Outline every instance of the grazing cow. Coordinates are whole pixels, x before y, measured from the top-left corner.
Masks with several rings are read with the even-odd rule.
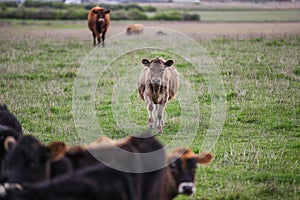
[[[133,25],[129,25],[126,30],[126,33],[129,35],[134,35],[143,34],[144,26],[141,24],[131,24]]]
[[[96,45],[96,37],[99,45],[100,44],[102,38],[102,44],[104,47],[105,35],[108,29],[110,22],[110,10],[108,10],[98,6],[96,6],[90,10],[88,17],[88,26],[90,30],[91,30],[93,34],[94,46]]]
[[[42,145],[35,137],[28,135],[22,137],[19,141],[15,141],[14,137],[7,137],[5,141],[5,146],[8,152],[8,153],[3,163],[3,172],[8,178],[8,183],[36,183],[44,180],[49,179],[50,174],[49,163],[52,160],[59,160],[64,154],[66,150],[66,145],[61,142],[54,142],[48,146]]]
[[[138,89],[141,99],[145,101],[148,110],[149,116],[149,120],[148,124],[150,129],[154,128],[154,116],[153,118],[154,107],[155,105],[157,111],[156,122],[159,134],[162,132],[163,122],[163,113],[166,105],[169,100],[175,97],[177,91],[179,86],[179,76],[176,69],[174,65],[174,60],[169,60],[165,61],[160,58],[156,58],[150,61],[147,59],[142,59],[142,63],[144,67],[139,77],[138,85]]]
[[[191,149],[187,148],[179,148],[170,153],[169,153],[167,157],[169,164],[166,171],[163,182],[162,200],[170,200],[174,198],[179,194],[190,195],[194,193],[196,189],[194,181],[195,181],[195,177],[196,169],[198,164],[203,165],[209,164],[213,157],[211,153],[203,153],[196,155]]]
[[[14,129],[21,134],[22,132],[22,127],[20,123],[16,117],[9,111],[6,105],[0,105],[0,125],[8,126],[9,127]]]

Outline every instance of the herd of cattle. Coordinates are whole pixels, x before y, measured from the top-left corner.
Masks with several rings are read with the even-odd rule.
[[[87,146],[69,146],[62,142],[54,142],[49,145],[44,145],[36,138],[30,135],[23,135],[21,125],[15,116],[3,104],[0,108],[0,162],[1,166],[0,175],[1,184],[0,191],[0,199],[7,200],[110,200],[167,200],[172,199],[179,194],[190,195],[195,192],[195,175],[196,169],[199,164],[204,165],[209,163],[212,158],[212,154],[208,153],[203,153],[196,155],[190,148],[177,148],[168,154],[162,151],[157,162],[164,162],[166,166],[156,170],[138,173],[120,171],[112,168],[99,161],[91,152],[91,149],[104,152],[106,156],[113,160],[118,159],[124,155],[117,155],[109,152],[116,146],[129,152],[140,153],[147,153],[156,151],[163,148],[162,144],[149,132],[142,137],[135,137],[131,136],[117,141],[103,137]],[[134,164],[146,169],[144,161],[137,158]]]
[[[89,145],[83,146],[71,146],[59,141],[46,145],[42,143],[36,138],[30,135],[23,135],[22,127],[19,121],[8,109],[6,105],[0,105],[0,200],[134,200],[169,200],[174,198],[179,194],[192,195],[195,191],[195,176],[197,165],[207,165],[213,158],[212,153],[201,153],[197,155],[190,148],[177,148],[167,154],[162,145],[151,132],[147,131],[140,137],[129,137],[115,141],[109,138],[102,137]],[[159,134],[163,130],[163,113],[168,100],[174,98],[179,86],[179,76],[172,59],[166,61],[161,58],[155,58],[151,60],[142,59],[143,68],[138,81],[138,91],[141,98],[145,101],[149,115],[149,129],[157,127]],[[104,44],[105,36],[110,20],[109,15],[111,11],[97,6],[91,9],[88,18],[88,26],[93,33],[94,45],[98,42]],[[130,165],[134,168],[139,168],[138,172],[119,170],[102,161],[94,152],[102,152],[98,155],[103,156],[111,162],[126,166]],[[127,28],[128,35],[143,32],[143,25],[134,25]],[[119,152],[115,151],[116,147],[124,151],[134,153],[135,157],[132,161]],[[152,160],[141,159],[138,155],[159,152],[157,156]],[[148,165],[163,166],[148,171]],[[154,120],[154,113],[156,109],[156,120]]]

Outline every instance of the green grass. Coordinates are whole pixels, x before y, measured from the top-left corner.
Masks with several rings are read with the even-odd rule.
[[[208,166],[197,169],[197,194],[191,197],[178,197],[177,199],[280,199],[299,199],[300,193],[300,166],[299,162],[300,148],[299,142],[300,134],[300,78],[299,74],[300,58],[300,36],[277,36],[245,38],[223,37],[207,40],[196,38],[207,50],[217,65],[221,73],[227,95],[227,115],[223,130],[214,150],[215,160]],[[33,134],[46,143],[56,140],[62,140],[72,144],[77,137],[72,111],[72,97],[75,79],[82,61],[92,49],[90,37],[78,36],[71,36],[63,32],[60,27],[42,30],[29,26],[17,30],[10,28],[0,28],[0,102],[7,104],[20,120],[24,128],[25,134]],[[139,64],[140,57],[153,57],[158,55],[173,56],[165,52],[156,51],[152,52],[142,51],[135,53],[129,54],[114,61],[111,68],[105,72],[97,87],[95,108],[98,119],[104,131],[116,138],[120,138],[126,135],[122,127],[117,126],[111,108],[112,87],[115,83],[128,69],[123,67],[130,65],[133,60]],[[203,114],[200,120],[198,135],[191,146],[195,152],[199,151],[205,131],[208,127],[211,107],[211,100],[204,77],[190,69],[187,62],[180,58],[176,58],[178,70],[187,76],[199,93],[199,105]],[[164,132],[159,138],[163,143],[167,143],[178,128],[178,119],[181,113],[179,103],[174,99],[166,108],[168,117],[165,125]],[[130,116],[137,124],[147,127],[147,122],[146,110],[143,103],[135,94],[131,94]],[[112,71],[118,68],[118,74]]]
[[[300,17],[300,11],[298,10],[240,10],[242,11],[237,10],[235,11],[203,11],[195,12],[200,15],[201,19],[201,21],[210,22],[278,22],[295,21],[299,21]]]

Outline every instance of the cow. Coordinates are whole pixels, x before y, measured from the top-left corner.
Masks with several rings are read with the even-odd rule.
[[[107,31],[110,24],[110,14],[111,10],[96,6],[89,11],[88,18],[88,26],[91,31],[93,35],[94,46],[96,46],[96,37],[99,45],[102,42],[103,47],[104,46],[105,36]]]
[[[197,155],[189,148],[177,148],[167,155],[168,164],[163,180],[163,188],[161,198],[163,200],[170,200],[174,198],[179,194],[189,195],[193,194],[196,190],[195,183],[195,176],[197,165],[205,165],[209,164],[213,157],[212,153],[201,153]]]
[[[144,26],[141,24],[131,24],[133,25],[129,25],[126,30],[126,33],[129,35],[134,35],[143,34]]]
[[[114,199],[123,200],[140,200],[135,196],[132,178],[129,174],[104,166],[95,165],[93,166],[87,167],[74,172],[75,173],[69,173],[51,180],[46,181],[33,185],[23,185],[18,187],[6,189],[4,197],[1,199],[10,200],[64,200],[68,199],[77,200],[110,200]]]
[[[6,178],[3,174],[1,168],[3,160],[7,154],[4,143],[6,138],[10,136],[17,140],[22,137],[23,133],[22,131],[22,127],[16,116],[9,111],[6,105],[0,105],[0,182],[5,182]]]
[[[14,114],[13,114],[8,110],[7,105],[0,105],[0,125],[1,125],[7,126],[14,129],[21,134],[22,132],[22,127],[20,123]]]
[[[5,158],[7,154],[5,140],[8,138],[14,138],[14,140],[20,139],[19,138],[23,135],[21,133],[10,127],[6,126],[0,125],[0,182],[2,183],[7,181],[7,177],[3,174],[2,169],[2,165],[3,161]]]
[[[151,60],[145,59],[147,58],[142,59],[143,68],[140,74],[138,82],[138,90],[140,98],[145,101],[148,110],[149,118],[148,125],[150,130],[154,128],[154,106],[157,112],[156,116],[156,120],[155,124],[157,125],[158,132],[162,134],[163,120],[163,113],[166,105],[168,101],[174,98],[177,92],[179,85],[179,76],[177,71],[174,65],[174,60],[169,60],[165,61],[161,58],[156,58]]]
[[[75,171],[89,165],[96,164],[101,165],[97,159],[97,154],[101,159],[108,161],[108,163],[114,163],[118,165],[128,167],[129,170],[134,170],[138,168],[141,170],[148,164],[139,159],[139,153],[145,154],[151,152],[156,151],[163,148],[160,142],[153,136],[148,132],[139,137],[134,137],[132,136],[116,141],[109,138],[102,138],[97,141],[86,147],[79,146],[70,148],[66,154],[66,155],[71,161],[73,167]],[[140,173],[128,173],[133,177],[132,180],[135,184],[135,196],[142,200],[160,199],[162,179],[165,169],[161,168],[150,172]],[[128,160],[130,159],[114,150],[112,145],[119,148],[129,152],[135,153],[137,159]],[[154,161],[159,165],[159,163],[163,164],[165,161],[165,155],[163,150],[158,158]]]
[[[16,156],[8,156],[7,161],[10,165],[6,165],[9,171],[10,179],[9,183],[20,183],[23,189],[18,192],[9,192],[15,189],[8,189],[8,195],[7,199],[35,199],[56,199],[48,193],[54,194],[60,197],[69,198],[73,198],[72,192],[77,195],[75,199],[79,199],[86,193],[95,194],[90,198],[86,197],[85,199],[128,199],[147,200],[160,198],[162,179],[164,173],[164,169],[155,170],[151,172],[139,173],[135,173],[114,171],[109,167],[102,163],[97,159],[97,152],[101,157],[105,157],[107,161],[134,168],[136,167],[143,169],[147,163],[143,163],[139,158],[139,154],[136,155],[135,159],[129,160],[124,155],[114,151],[115,147],[134,153],[147,153],[161,149],[163,145],[153,136],[137,138],[131,136],[120,141],[115,142],[113,147],[111,143],[95,145],[91,147],[78,146],[70,147],[67,151],[63,151],[65,155],[63,158],[67,158],[71,163],[72,167],[72,171],[64,175],[55,176],[49,181],[47,175],[47,166],[40,163],[47,163],[43,158],[39,164],[42,169],[36,170],[36,174],[31,170],[33,167],[28,168],[13,166]],[[37,153],[44,151],[36,149],[35,151],[29,151],[33,154],[28,153],[24,153],[17,164],[21,166],[27,164],[31,158],[44,153]],[[161,154],[155,162],[165,163],[165,154],[163,150]],[[126,187],[123,185],[133,185],[134,196],[132,198],[132,189]],[[86,189],[90,184],[96,186],[91,191]],[[81,177],[82,182],[71,181],[77,177]],[[55,152],[61,152],[65,148],[57,147]],[[110,198],[105,198],[100,195],[100,190]],[[22,175],[29,172],[34,179]],[[119,175],[114,179],[113,174],[110,178],[110,173]],[[120,189],[113,189],[116,185],[120,185]],[[69,185],[64,191],[62,185]],[[17,144],[12,151],[16,150],[20,144]],[[40,193],[36,194],[37,191],[44,191]],[[122,194],[122,196],[110,196]],[[38,172],[45,174],[41,176]],[[87,170],[91,167],[93,169]],[[38,184],[37,179],[40,181]],[[15,155],[21,155],[16,153]],[[36,183],[34,186],[32,183]]]
[[[3,168],[3,174],[7,176],[8,180],[6,181],[9,183],[14,183],[23,184],[30,183],[30,184],[39,182],[50,178],[49,163],[52,161],[61,159],[64,155],[66,151],[66,145],[62,142],[54,142],[47,146],[42,144],[34,137],[30,135],[25,135],[17,142],[13,137],[7,137],[5,141],[5,147],[8,153],[4,160],[2,168]]]

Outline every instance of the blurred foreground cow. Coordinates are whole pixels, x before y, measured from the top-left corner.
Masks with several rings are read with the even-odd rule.
[[[88,17],[88,26],[89,28],[92,32],[93,33],[94,45],[96,45],[96,37],[99,45],[102,42],[102,45],[104,45],[105,35],[108,29],[110,22],[110,10],[107,10],[101,7],[96,6],[90,10]]]
[[[166,105],[169,100],[175,97],[179,86],[179,76],[176,69],[174,65],[174,61],[172,60],[165,61],[160,58],[156,58],[150,61],[147,59],[142,59],[142,63],[144,67],[139,77],[138,85],[138,89],[140,97],[145,101],[148,110],[149,116],[149,127],[150,129],[154,128],[154,106],[157,112],[156,121],[158,132],[162,133],[163,121],[163,113]]]
[[[126,31],[128,35],[132,35],[137,34],[137,35],[139,34],[143,34],[144,26],[141,24],[133,24],[128,26]]]
[[[8,178],[7,182],[10,184],[13,183],[23,184],[24,183],[35,183],[46,180],[50,178],[50,170],[49,166],[51,161],[57,160],[61,159],[66,151],[66,145],[61,142],[55,142],[47,146],[40,143],[35,137],[28,135],[22,137],[18,142],[12,137],[7,137],[5,141],[5,148],[8,154],[4,160],[3,165],[3,172]]]
[[[4,190],[4,197],[0,199],[21,200],[42,200],[57,200],[61,199],[84,200],[94,199],[103,200],[117,199],[120,200],[145,200],[160,199],[163,175],[165,170],[162,168],[149,172],[146,170],[148,165],[161,165],[165,163],[165,154],[163,150],[155,159],[146,162],[140,158],[138,153],[149,153],[164,148],[154,136],[143,138],[129,137],[113,145],[109,143],[101,144],[94,143],[92,147],[87,148],[78,146],[65,151],[65,144],[56,142],[54,146],[50,145],[51,148],[43,147],[38,141],[31,137],[25,136],[22,140],[14,145],[6,145],[13,147],[11,152],[8,156],[6,165],[10,179],[9,182],[13,187]],[[49,166],[47,160],[50,160],[49,153],[55,158],[65,152],[65,158],[69,159],[72,164],[73,172],[48,180],[47,171]],[[110,168],[102,163],[103,159],[107,165],[113,164],[125,168],[130,171],[132,169],[145,169],[145,173],[133,173],[120,171]],[[122,152],[125,151],[136,153],[134,157],[128,157]],[[27,183],[26,185],[20,185],[18,184],[16,188],[14,183]],[[38,178],[41,182],[35,183]],[[121,152],[115,149],[123,149]],[[31,147],[26,150],[25,146]],[[31,177],[36,179],[32,181]]]
[[[7,152],[5,148],[5,141],[7,137],[11,137],[17,140],[22,137],[22,127],[20,123],[16,117],[9,111],[6,105],[0,105],[0,182],[2,182],[6,181],[6,177],[4,175],[3,177],[2,168],[2,164],[3,160],[6,156]]]
[[[162,200],[170,200],[174,198],[179,194],[189,195],[193,194],[196,190],[195,183],[195,177],[197,165],[204,165],[209,164],[213,157],[211,153],[203,153],[196,155],[191,149],[187,148],[177,148],[172,152],[168,154],[167,158],[169,163],[170,163],[167,167],[167,169],[164,177],[163,184]]]

